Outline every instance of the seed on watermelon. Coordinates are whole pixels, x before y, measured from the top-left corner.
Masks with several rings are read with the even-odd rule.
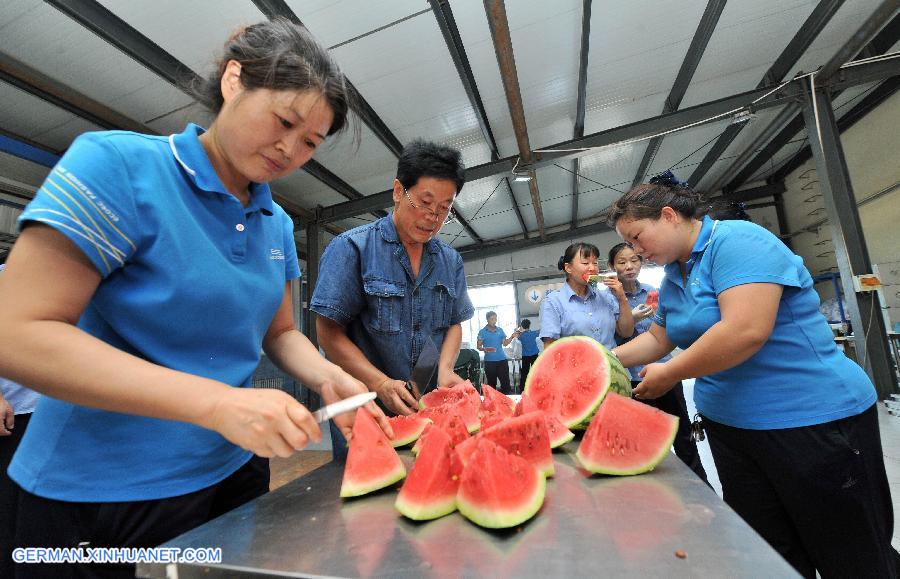
[[[357,412],[353,428],[353,435],[350,442],[340,494],[342,498],[360,496],[389,486],[405,477],[406,470],[399,456],[384,433],[367,410],[360,408]]]
[[[457,495],[457,505],[461,514],[477,525],[488,528],[508,528],[517,526],[534,516],[543,504],[546,488],[545,477],[526,460],[514,455],[482,436],[463,470]]]
[[[651,470],[668,455],[678,427],[678,418],[637,401],[615,394],[608,394],[604,400],[589,426],[576,453],[578,460],[586,470],[596,473],[619,475],[640,474]],[[640,448],[646,449],[641,453]]]

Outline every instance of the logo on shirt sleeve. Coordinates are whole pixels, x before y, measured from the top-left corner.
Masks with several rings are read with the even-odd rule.
[[[275,248],[270,249],[270,260],[284,260],[285,258],[284,253],[281,249]]]

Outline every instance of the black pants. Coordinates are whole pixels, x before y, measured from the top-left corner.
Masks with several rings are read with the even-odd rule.
[[[103,503],[80,503],[49,500],[21,490],[16,530],[15,546],[27,547],[154,547],[266,493],[269,485],[269,460],[254,456],[248,463],[218,484],[189,494],[157,500]],[[15,564],[15,577],[19,579],[32,578],[134,578],[135,564],[42,564]]]
[[[14,568],[11,556],[14,541],[16,522],[16,516],[20,492],[20,487],[10,479],[7,473],[7,469],[18,446],[26,430],[31,414],[16,414],[14,428],[9,436],[0,437],[0,578],[7,578],[12,577]]]
[[[678,428],[673,446],[677,457],[683,461],[703,482],[709,485],[706,473],[700,458],[696,443],[691,437],[691,421],[688,413],[683,391],[683,384],[679,381],[671,390],[664,395],[656,399],[648,399],[640,401],[679,418]],[[634,387],[641,382],[632,382],[632,386]]]
[[[813,578],[818,570],[821,577],[888,578],[897,576],[899,555],[891,546],[893,527],[893,508],[884,463],[875,405],[857,416],[806,427],[769,430],[751,430],[734,428],[703,418],[726,502],[803,576]]]
[[[485,382],[492,387],[496,387],[498,378],[501,385],[499,390],[505,394],[512,394],[510,382],[508,359],[503,361],[484,361],[485,373]]]
[[[520,384],[519,393],[524,392],[526,380],[531,367],[534,362],[537,358],[537,355],[529,356],[524,356],[523,354],[522,358],[520,376]]]

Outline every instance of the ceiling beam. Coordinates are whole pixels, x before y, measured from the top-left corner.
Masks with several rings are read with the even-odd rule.
[[[481,244],[461,247],[457,249],[463,257],[464,262],[468,262],[489,257],[508,253],[548,243],[578,239],[590,235],[612,230],[604,220],[589,225],[585,225],[574,229],[566,229],[546,234],[546,240],[541,240],[536,237],[524,239],[512,239],[502,240]]]
[[[94,0],[45,0],[52,6],[60,11],[153,72],[193,98],[190,87],[202,81],[201,77],[183,63],[100,4]],[[348,197],[347,188],[353,189],[344,182],[342,186],[334,182],[330,183],[323,180],[323,183],[349,199],[354,199],[363,196],[357,192],[358,197]],[[316,163],[306,170],[315,177],[314,171],[322,166]],[[142,127],[138,131],[150,134],[158,133],[147,127]],[[126,126],[114,124],[111,128],[126,128]],[[131,127],[136,124],[132,120]]]
[[[790,122],[786,123],[783,127],[753,159],[746,164],[724,187],[724,192],[733,191],[750,179],[771,159],[805,127],[802,115],[798,112]],[[862,49],[861,53],[871,56],[885,54],[900,38],[900,15],[893,17],[889,23]],[[850,53],[849,45],[854,42],[852,38],[829,62],[839,62],[838,55]],[[742,153],[725,173],[731,173],[734,169],[739,168],[737,161],[746,156]],[[868,29],[871,25],[868,21],[861,26],[860,31]],[[832,91],[833,98],[840,94],[840,90]],[[763,131],[769,132],[774,122]],[[828,80],[835,79],[833,73]],[[840,71],[838,77],[846,73]],[[751,150],[749,146],[745,153]]]
[[[51,168],[58,162],[62,152],[56,150],[16,134],[0,129],[0,151],[41,166]]]
[[[900,88],[900,76],[895,76],[885,81],[871,92],[849,111],[842,116],[837,122],[838,130],[842,133],[851,127],[886,100],[895,94]],[[772,182],[783,181],[789,174],[812,158],[812,152],[809,146],[806,146],[767,179]]]
[[[351,82],[344,76],[350,98],[350,102],[353,110],[363,122],[376,136],[396,157],[400,156],[403,148],[402,144]],[[299,18],[284,0],[252,0],[258,9],[270,20],[280,17],[285,18],[295,23],[305,27]]]
[[[786,76],[834,15],[844,2],[844,0],[821,0],[779,56],[765,74],[758,84],[757,88],[778,83]],[[724,153],[730,144],[743,128],[745,124],[731,124],[724,131],[691,174],[688,181],[692,187],[696,187],[713,165]]]
[[[505,92],[523,169],[529,176],[529,188],[538,228],[539,236],[543,241],[546,237],[541,199],[535,172],[531,166],[534,160],[529,141],[524,108],[522,101],[510,31],[503,0],[484,0],[485,9]]]
[[[0,53],[0,80],[12,85],[40,99],[90,122],[104,129],[121,129],[152,134],[153,130],[143,124],[117,112],[110,108],[37,71],[5,53]]]
[[[440,29],[446,46],[454,63],[459,77],[474,113],[483,137],[491,152],[491,160],[499,159],[499,151],[468,59],[467,54],[448,0],[429,0],[432,11]],[[508,188],[510,201],[520,222],[523,232],[527,232],[520,209],[510,188]],[[468,224],[461,214],[457,211],[457,216],[475,242],[484,241]]]
[[[900,4],[897,0],[883,0],[880,4],[856,31],[853,35],[823,67],[818,71],[817,76],[823,79],[830,79],[845,64],[849,62],[877,37],[880,32],[888,25],[897,14]]]
[[[589,62],[591,17],[592,11],[592,0],[583,0],[582,21],[579,60],[579,72],[577,84],[576,112],[573,139],[584,137],[584,124],[586,105],[586,93],[587,71]],[[572,161],[572,198],[570,228],[573,230],[577,228],[579,198],[579,178],[580,162],[578,158]]]
[[[726,0],[709,0],[682,63],[672,88],[664,104],[663,114],[678,110],[712,36],[726,4]],[[643,182],[650,164],[655,157],[664,137],[655,137],[649,141],[632,182],[632,189]]]
[[[687,125],[703,122],[711,118],[748,105],[756,99],[765,95],[776,87],[769,86],[737,94],[665,114],[591,134],[579,139],[574,139],[555,144],[534,154],[533,168],[552,165],[564,160],[594,154],[595,148],[611,146],[622,142],[651,137],[662,132],[677,130]],[[392,206],[392,189],[357,199],[321,208],[320,219],[326,223]],[[829,82],[834,91],[869,82],[876,78],[885,78],[896,74],[896,60],[869,63],[846,69]],[[518,156],[511,156],[467,169],[466,178],[467,182],[511,172]],[[766,99],[753,105],[754,111],[782,105],[802,99],[804,89],[798,81],[792,81]]]

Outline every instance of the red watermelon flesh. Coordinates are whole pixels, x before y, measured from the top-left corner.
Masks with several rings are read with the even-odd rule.
[[[479,433],[478,435],[471,437],[457,445],[456,444],[455,450],[463,465],[467,464],[470,457],[476,448],[479,440],[483,437],[483,433]]]
[[[399,447],[411,444],[419,438],[427,425],[431,423],[431,419],[417,414],[407,416],[397,416],[389,418],[389,422],[394,432],[394,437],[390,439],[393,447]]]
[[[544,412],[551,449],[560,447],[574,438],[575,434],[568,429],[555,415]],[[524,393],[514,411],[514,416],[520,416],[532,412],[542,412],[532,400]]]
[[[444,430],[449,436],[451,440],[451,444],[454,446],[469,438],[469,432],[466,427],[464,421],[455,410],[453,407],[440,407],[434,411],[442,410],[442,412],[436,412],[432,414],[433,425],[427,426],[422,436],[433,426]],[[417,455],[421,447],[421,436],[418,442],[413,446],[412,451],[414,455]]]
[[[446,387],[440,387],[422,396],[419,400],[419,404],[420,408],[426,408],[439,406],[448,402],[455,402],[464,397],[468,397],[476,401],[480,404],[480,397],[477,391],[469,380]]]
[[[461,514],[479,526],[490,528],[507,528],[517,526],[534,516],[543,504],[546,488],[545,478],[535,467],[526,460],[513,454],[482,436],[463,470],[457,497],[457,506]]]
[[[577,451],[577,457],[586,470],[596,473],[619,475],[639,474],[650,471],[669,454],[678,426],[678,418],[645,404],[610,392],[604,400],[587,429]]]
[[[533,365],[526,381],[525,392],[539,408],[549,414],[556,415],[567,428],[577,428],[590,418],[612,385],[626,379],[613,370],[612,354],[597,341],[585,336],[571,336],[556,341],[546,348]],[[630,379],[627,384],[630,392]]]
[[[492,412],[490,413],[483,413],[481,419],[480,426],[482,431],[495,425],[505,420],[510,416],[496,412]]]
[[[544,413],[535,412],[517,417],[510,418],[482,432],[480,436],[488,439],[501,446],[511,453],[526,459],[532,464],[544,475],[549,477],[554,475],[554,465]]]
[[[395,506],[400,513],[413,520],[429,520],[438,518],[456,510],[456,495],[462,470],[462,464],[456,452],[452,447],[450,437],[441,428],[431,428],[423,439],[419,454],[398,495]]]
[[[481,404],[481,409],[483,414],[497,413],[502,415],[509,416],[513,414],[515,403],[511,398],[493,388],[489,385],[483,383],[482,390],[484,399]]]
[[[399,456],[384,433],[367,410],[360,408],[357,412],[350,441],[340,494],[341,498],[360,496],[389,486],[405,477],[406,470]]]
[[[443,403],[437,406],[430,406],[419,411],[418,416],[432,419],[436,423],[443,419],[439,416],[445,416],[454,412],[461,416],[468,432],[474,432],[478,430],[480,426],[480,397],[476,403],[472,398],[467,395],[462,394],[457,398]]]

